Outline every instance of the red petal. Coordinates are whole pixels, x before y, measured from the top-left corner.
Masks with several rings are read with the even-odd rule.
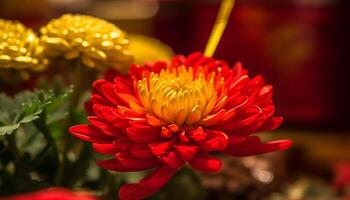
[[[214,61],[214,59],[210,57],[203,57],[203,54],[202,57],[193,64],[192,66],[204,66],[208,64],[209,64],[209,63]]]
[[[245,105],[248,101],[248,97],[246,96],[237,97],[235,96],[230,96],[227,100],[226,104],[224,108],[239,108]]]
[[[259,93],[258,101],[261,102],[268,101],[272,99],[273,91],[272,93],[273,87],[270,85],[264,85],[266,86],[262,87]]]
[[[249,78],[248,75],[244,75],[242,76],[238,79],[234,81],[234,82],[229,85],[228,86],[228,91],[230,94],[234,91],[232,90],[240,90],[241,87],[249,82]],[[227,81],[226,84],[228,83]]]
[[[97,198],[87,192],[75,192],[71,190],[57,187],[49,187],[51,188],[41,189],[38,191],[34,191],[30,193],[22,194],[16,194],[12,196],[3,198],[0,199],[5,200],[97,200]]]
[[[229,143],[226,149],[225,148],[225,153],[235,156],[248,156],[265,153],[272,152],[272,151],[285,150],[291,147],[293,143],[291,140],[282,140],[272,141],[265,143],[261,143],[261,139],[259,137],[255,136],[249,136],[248,138],[236,140],[232,138],[230,138]]]
[[[275,106],[271,105],[265,107],[263,107],[264,117],[266,119],[267,119],[273,116],[273,115],[275,111]]]
[[[190,142],[190,139],[187,137],[186,132],[187,131],[183,130],[178,134],[178,137],[182,143],[186,143]]]
[[[166,166],[161,166],[154,171],[138,183],[132,184],[126,184],[121,187],[119,191],[119,196],[120,200],[140,200],[145,198],[155,193],[161,189],[172,177],[175,174],[176,170],[174,170]]]
[[[175,55],[172,59],[171,64],[172,66],[177,67],[181,66],[182,65],[186,62],[186,58],[182,55]]]
[[[107,83],[108,85],[109,83],[109,82],[103,79],[101,79],[94,81],[94,83],[92,85],[92,86],[94,90],[94,92],[98,92],[98,93],[102,94],[102,89],[101,89],[103,85]]]
[[[260,87],[264,86],[265,82],[262,76],[260,75],[256,75],[258,76],[253,77],[250,81],[249,85],[252,87]]]
[[[283,118],[281,117],[274,117],[270,119],[266,121],[265,121],[259,129],[259,131],[268,131],[273,130],[279,127],[282,122],[283,122]]]
[[[226,123],[225,123],[215,126],[217,129],[227,131],[232,131],[237,129],[241,129],[247,127],[248,127],[257,121],[260,116],[261,118],[262,113],[258,112],[256,113],[254,113],[250,116],[242,119],[238,121],[235,120],[229,121]]]
[[[100,108],[95,110],[98,110],[100,116],[105,120],[106,120],[111,123],[114,127],[118,128],[122,128],[129,125],[129,120],[126,119],[122,116],[120,114],[118,110],[114,108],[107,106],[103,106]],[[97,108],[97,105],[94,106]]]
[[[221,122],[225,122],[231,120],[236,114],[236,108],[232,108],[232,109],[227,110],[221,120],[223,121]]]
[[[259,90],[254,88],[250,88],[249,85],[247,90],[252,94],[247,95],[249,96],[248,100],[247,105],[255,105],[257,104],[257,100],[256,100],[258,96],[259,92]],[[253,90],[253,92],[250,91]]]
[[[136,110],[134,110],[130,108],[123,106],[117,106],[119,113],[121,113],[123,117],[131,119],[138,118],[144,118],[144,114],[143,112],[139,112]]]
[[[102,119],[94,116],[90,116],[89,118],[88,116],[88,121],[94,126],[99,128],[101,131],[107,135],[109,135],[115,137],[123,135],[122,131],[120,129],[116,128],[115,128],[106,122]]]
[[[137,159],[134,157],[129,153],[126,152],[116,153],[116,159],[123,165],[129,168],[138,169],[147,169],[155,167],[160,164],[159,163],[158,159]]]
[[[243,75],[246,75],[247,74],[247,70],[245,70],[241,62],[236,62],[232,69],[232,73],[237,77],[239,77]]]
[[[167,154],[167,155],[160,157],[161,161],[165,164],[174,169],[177,169],[184,165],[185,162],[182,159],[176,152],[172,151]]]
[[[129,105],[130,109],[134,111],[136,114],[137,112],[139,116],[144,116],[147,110],[141,105],[132,101],[127,102],[129,103]]]
[[[184,64],[186,66],[194,66],[194,63],[198,61],[199,59],[203,57],[202,53],[200,52],[195,52],[187,56],[186,60]]]
[[[217,100],[216,104],[213,109],[212,109],[210,113],[216,113],[221,110],[222,110],[225,105],[227,101],[228,97],[226,94],[227,93],[221,93],[218,99]]]
[[[97,152],[103,154],[112,155],[114,155],[121,150],[117,149],[119,148],[116,148],[114,144],[108,143],[110,144],[105,144],[93,143],[93,149]]]
[[[204,132],[202,127],[198,127],[198,128],[194,130],[190,130],[189,132],[189,136],[192,140],[196,142],[203,141],[206,139],[207,135],[208,134]]]
[[[154,158],[154,154],[152,154],[152,153],[148,146],[143,144],[139,144],[141,145],[134,145],[130,150],[131,154],[136,158],[143,159],[147,159]]]
[[[208,137],[206,141],[202,142],[199,143],[199,145],[203,151],[207,152],[216,151],[223,151],[226,147],[228,142],[228,138],[226,134],[222,132],[213,130],[207,130],[205,131],[208,135]]]
[[[175,133],[179,131],[180,129],[180,127],[176,124],[172,124],[168,125],[169,130]]]
[[[263,124],[264,120],[263,116],[260,117],[256,120],[250,124],[246,126],[243,126],[243,127],[232,130],[230,131],[235,133],[237,134],[246,135],[247,135],[257,132],[261,126]]]
[[[191,145],[176,145],[175,148],[176,150],[184,161],[188,161],[192,160],[195,155],[198,151],[199,148],[197,146]]]
[[[147,121],[149,125],[154,126],[161,126],[165,125],[165,122],[159,119],[153,115],[151,114],[147,114]]]
[[[159,127],[155,127],[151,126],[147,123],[146,119],[140,120],[142,119],[135,121],[130,121],[130,127],[138,129],[148,129],[146,130],[150,129],[160,131],[160,128]]]
[[[106,106],[113,106],[113,104],[111,103],[106,99],[100,95],[98,94],[92,94],[91,99],[91,103],[94,104],[98,104]]]
[[[191,166],[193,168],[200,171],[210,173],[214,173],[220,171],[222,167],[222,164],[220,160],[215,157],[210,155],[206,153],[202,153],[197,155],[196,155],[194,159],[192,159],[189,163]]]
[[[109,143],[113,141],[113,137],[109,137],[102,133],[96,128],[92,126],[83,124],[82,125],[78,125],[70,127],[69,130],[70,133],[79,138],[90,142],[97,143]]]
[[[126,151],[130,150],[131,147],[135,145],[135,143],[131,141],[126,137],[120,137],[116,138],[113,142],[113,143],[116,147],[117,148],[121,150],[122,151]]]
[[[107,84],[105,84],[101,87],[103,95],[105,96],[108,101],[112,103],[116,106],[120,105],[121,104],[118,100],[118,97],[114,90],[113,84],[111,83]]]
[[[123,93],[118,93],[117,95],[125,104],[129,105],[129,103],[127,102],[132,101],[140,105],[141,104],[139,100],[132,95]]]
[[[135,142],[139,142],[146,143],[151,142],[155,140],[159,137],[160,133],[161,132],[150,128],[148,129],[126,128],[126,132],[129,139]]]
[[[161,131],[160,136],[164,138],[172,138],[174,134],[175,133],[171,131],[167,128],[163,126],[161,129]]]
[[[166,68],[167,67],[167,63],[163,61],[156,61],[153,65],[153,70],[155,73],[159,73],[161,70]]]
[[[170,150],[171,150],[174,144],[174,141],[172,140],[170,141],[163,142],[157,143],[153,143],[149,144],[149,147],[152,153],[156,156],[161,156],[166,154]]]
[[[127,79],[123,78],[118,76],[119,77],[114,78],[114,84],[113,84],[115,91],[117,91],[119,93],[125,93],[132,94],[132,89],[131,91],[130,86]]]
[[[207,115],[204,119],[200,120],[198,123],[202,125],[209,126],[216,124],[217,122],[221,120],[221,119],[224,115],[226,110],[222,109],[220,111],[211,115]]]

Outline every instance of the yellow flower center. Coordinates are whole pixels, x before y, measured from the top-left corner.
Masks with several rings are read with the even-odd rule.
[[[140,99],[144,107],[151,113],[170,124],[175,123],[180,126],[184,124],[191,125],[199,121],[209,113],[215,105],[218,95],[215,88],[214,79],[215,73],[210,74],[207,79],[201,71],[195,77],[192,66],[187,69],[184,66],[177,69],[171,69],[163,70],[159,73],[151,73],[149,77],[138,81],[138,91],[140,95]]]

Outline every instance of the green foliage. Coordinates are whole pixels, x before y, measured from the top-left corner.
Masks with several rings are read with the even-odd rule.
[[[39,118],[39,115],[46,109],[48,114],[47,115],[48,124],[62,119],[67,115],[67,106],[63,106],[67,98],[72,92],[72,88],[69,88],[67,91],[60,95],[55,95],[52,90],[47,91],[39,90],[32,92],[28,92],[28,91],[17,94],[14,98],[9,97],[4,94],[0,94],[0,135],[4,135],[13,133],[16,130],[23,124],[31,122]]]
[[[42,111],[41,105],[37,102],[33,101],[32,103],[29,103],[33,94],[28,92],[24,92],[17,95],[12,99],[4,94],[0,94],[0,99],[1,103],[0,110],[0,135],[4,135],[12,133],[19,128],[21,124],[27,123],[35,120],[39,118],[38,114],[39,115]]]
[[[12,98],[4,94],[0,94],[0,142],[1,146],[0,155],[0,195],[3,195],[20,192],[26,192],[53,185],[54,179],[54,171],[59,161],[59,153],[56,146],[58,141],[55,141],[50,130],[56,128],[49,125],[57,123],[62,123],[68,115],[69,102],[72,91],[72,87],[58,94],[50,90],[36,90],[32,92],[27,91],[19,93]],[[67,131],[60,126],[59,135],[63,135]]]

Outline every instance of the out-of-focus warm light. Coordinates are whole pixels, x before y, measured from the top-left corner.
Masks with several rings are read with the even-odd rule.
[[[256,159],[253,157],[245,157],[247,158],[242,158],[242,162],[245,167],[250,168],[254,167],[254,166],[256,163]]]
[[[273,181],[274,177],[273,173],[267,170],[258,169],[254,169],[256,170],[253,170],[252,174],[254,178],[255,178],[261,182],[268,184],[269,183]]]
[[[299,199],[303,198],[305,192],[310,185],[311,184],[309,180],[305,179],[302,179],[293,184],[294,187],[290,187],[288,191],[287,190],[288,196],[292,199]]]
[[[69,10],[75,10],[84,8],[89,5],[92,1],[93,0],[48,0],[49,3],[55,7],[68,9]]]
[[[133,19],[148,19],[153,17],[158,12],[159,8],[159,2],[154,0],[155,1],[133,0],[122,0],[120,1],[97,1],[92,3],[86,11],[88,15],[89,14],[102,18],[110,20]]]

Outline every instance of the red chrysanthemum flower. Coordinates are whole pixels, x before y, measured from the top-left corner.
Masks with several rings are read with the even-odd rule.
[[[142,199],[156,192],[167,183],[177,170],[187,163],[194,169],[205,172],[219,172],[222,166],[221,161],[210,153],[215,152],[221,152],[234,156],[247,156],[279,150],[284,150],[290,147],[293,142],[286,140],[263,143],[259,137],[250,135],[256,132],[272,130],[278,127],[282,121],[282,117],[273,117],[275,109],[272,99],[272,86],[265,84],[261,76],[250,79],[242,66],[239,62],[231,69],[225,62],[206,57],[199,53],[194,53],[186,57],[180,55],[173,58],[171,62],[157,62],[141,66],[133,65],[127,77],[119,76],[105,78],[108,80],[97,80],[93,85],[93,93],[91,99],[91,115],[88,119],[91,125],[78,125],[70,128],[71,133],[82,139],[93,143],[93,147],[97,152],[115,156],[111,159],[102,161],[98,163],[102,168],[123,172],[138,171],[156,168],[153,172],[138,183],[123,185],[119,192],[120,199],[125,200]]]

